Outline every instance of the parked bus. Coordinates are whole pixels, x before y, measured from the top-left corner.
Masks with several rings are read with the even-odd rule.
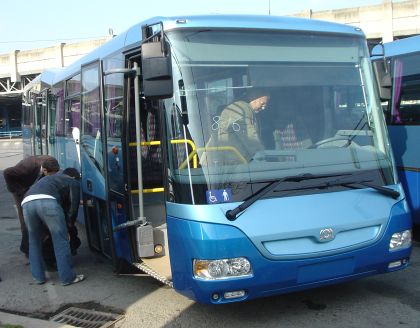
[[[388,84],[389,92],[389,101],[385,101],[384,111],[399,177],[400,180],[406,192],[406,196],[408,204],[412,213],[413,222],[416,226],[420,225],[420,158],[418,155],[418,146],[420,143],[420,36],[415,36],[376,46],[373,50],[373,59],[378,62],[383,62],[390,74],[390,79]]]
[[[198,302],[218,304],[246,300],[332,284],[406,268],[411,250],[411,221],[402,188],[398,182],[364,34],[359,28],[312,20],[266,16],[217,16],[153,18],[135,26],[65,69],[45,72],[24,91],[24,107],[28,129],[27,154],[48,153],[58,158],[62,167],[75,166],[81,169],[85,225],[90,246],[117,263],[127,262]]]

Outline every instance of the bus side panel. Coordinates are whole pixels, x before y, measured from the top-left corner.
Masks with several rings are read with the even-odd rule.
[[[420,205],[419,190],[419,186],[420,172],[414,171],[403,170],[399,169],[398,171],[398,175],[404,189],[406,193],[406,198],[411,211],[412,219],[414,224],[420,225]]]
[[[418,146],[420,143],[420,126],[410,126],[390,125],[388,128],[394,155],[399,177],[406,193],[407,200],[412,213],[412,219],[415,224],[420,224],[420,199],[419,195],[420,163],[420,158],[418,155]]]
[[[115,256],[118,258],[123,258],[128,262],[132,262],[132,258],[131,251],[129,245],[130,241],[129,240],[128,232],[123,229],[118,231],[113,232],[113,236]],[[127,213],[125,213],[125,208],[124,204],[125,200],[123,196],[118,195],[114,193],[110,193],[110,208],[112,223],[112,227],[122,224],[127,222]]]
[[[227,225],[203,223],[167,216],[170,256],[174,287],[177,291],[191,298],[203,303],[223,303],[232,301],[219,297],[216,301],[212,298],[215,293],[222,295],[226,292],[232,291],[245,290],[246,295],[242,298],[233,301],[257,298],[327,285],[356,279],[366,276],[393,271],[406,267],[411,251],[411,247],[404,248],[396,251],[389,252],[389,243],[392,233],[411,228],[411,220],[405,207],[405,202],[399,202],[393,207],[389,222],[384,235],[375,243],[363,248],[334,255],[296,260],[270,260],[262,256],[255,246],[244,233],[235,227]],[[246,257],[252,265],[252,276],[239,278],[219,280],[201,280],[193,277],[193,259],[221,259],[222,258]],[[395,269],[388,269],[388,263],[404,259],[404,264]]]

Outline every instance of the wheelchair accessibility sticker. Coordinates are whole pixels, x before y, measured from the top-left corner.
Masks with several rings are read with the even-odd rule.
[[[206,199],[208,204],[212,204],[230,202],[232,198],[232,193],[231,189],[219,189],[215,190],[210,190],[206,191]]]

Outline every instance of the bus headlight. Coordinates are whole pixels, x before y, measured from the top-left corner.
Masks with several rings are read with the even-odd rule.
[[[207,280],[212,280],[234,278],[239,277],[248,276],[252,275],[252,270],[250,262],[244,257],[237,258],[226,259],[210,260],[201,260],[193,259],[193,269],[194,277]]]
[[[411,245],[411,230],[406,230],[401,232],[395,233],[391,236],[389,247],[389,250],[397,250],[401,248],[407,247]]]

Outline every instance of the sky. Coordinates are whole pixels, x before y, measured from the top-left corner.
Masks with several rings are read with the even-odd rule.
[[[61,43],[73,43],[85,40],[98,38],[108,35],[111,28],[115,36],[132,26],[148,18],[156,16],[168,16],[208,14],[246,14],[269,15],[288,15],[311,9],[317,11],[369,5],[381,3],[383,0],[147,0],[72,0],[68,1],[46,0],[37,0],[11,1],[2,1],[1,10],[0,28],[2,32],[0,39],[0,55],[15,50],[23,50],[46,47]]]

